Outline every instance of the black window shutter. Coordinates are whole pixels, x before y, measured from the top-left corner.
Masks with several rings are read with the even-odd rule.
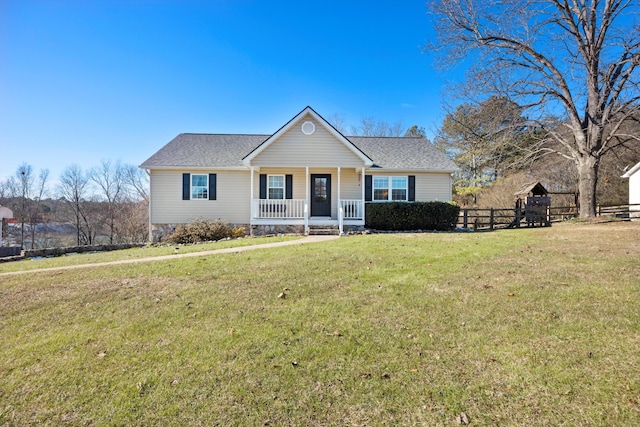
[[[183,173],[182,188],[182,200],[190,200],[190,174],[188,173]]]
[[[415,176],[409,174],[408,179],[408,201],[415,201]]]
[[[291,175],[285,175],[285,198],[288,199],[292,199],[293,197],[293,176]]]
[[[365,201],[372,201],[372,176],[370,175],[365,175]]]
[[[267,197],[267,175],[265,174],[260,174],[259,179],[259,187],[260,185],[259,192],[259,198],[262,199],[266,199]]]
[[[216,200],[217,196],[216,189],[216,178],[217,178],[216,174],[209,174],[209,200]]]

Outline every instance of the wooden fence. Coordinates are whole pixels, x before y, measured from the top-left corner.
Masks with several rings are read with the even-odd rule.
[[[478,230],[491,230],[499,228],[518,227],[538,227],[547,225],[547,221],[539,221],[527,222],[525,215],[521,215],[520,222],[517,221],[514,208],[461,208],[458,222],[458,226],[469,229]],[[630,204],[632,205],[597,206],[597,216],[617,218],[623,219],[636,218],[640,220],[640,204]],[[547,213],[548,223],[562,221],[574,218],[579,216],[579,210],[574,206],[563,206],[555,207],[553,206],[548,208]]]

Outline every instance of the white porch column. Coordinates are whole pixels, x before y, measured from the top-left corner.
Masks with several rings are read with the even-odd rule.
[[[338,167],[337,170],[338,181],[337,196],[337,208],[339,228],[339,231],[342,236],[343,232],[343,216],[341,200],[341,167]]]
[[[362,218],[364,222],[365,214],[365,198],[366,200],[365,191],[365,169],[363,166],[361,174],[361,184],[362,194],[361,198],[362,204]]]
[[[305,234],[309,234],[309,223],[310,209],[309,205],[310,197],[310,183],[309,168],[308,165],[305,169],[305,183],[306,181],[305,190],[304,216],[304,222]]]
[[[254,187],[254,168],[252,165],[250,168],[250,216],[251,216],[250,220],[254,218],[255,218],[254,205],[253,201]]]
[[[341,192],[341,167],[339,167],[337,168],[338,180],[338,190],[337,194],[338,204],[338,209],[340,208]]]

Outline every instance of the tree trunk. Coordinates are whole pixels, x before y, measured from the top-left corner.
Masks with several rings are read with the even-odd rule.
[[[579,212],[581,218],[594,218],[596,215],[596,189],[598,176],[599,160],[598,158],[588,155],[583,155],[577,159],[576,164],[577,164],[578,178],[579,200],[580,208]]]

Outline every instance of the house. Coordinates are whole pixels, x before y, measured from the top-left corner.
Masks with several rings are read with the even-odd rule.
[[[315,227],[331,227],[339,233],[364,227],[366,202],[407,201],[451,201],[452,174],[458,167],[424,138],[346,137],[310,107],[306,107],[272,135],[222,134],[180,134],[139,166],[150,174],[150,238],[155,241],[172,232],[176,225],[201,217],[223,220],[238,226],[243,226],[254,235],[277,233],[312,233]]]
[[[622,178],[629,178],[629,202],[630,218],[633,220],[640,220],[640,162],[639,162],[625,173]]]
[[[13,211],[8,208],[1,205],[0,206],[0,246],[2,246],[3,242],[3,231],[5,219],[9,219],[13,218]]]

